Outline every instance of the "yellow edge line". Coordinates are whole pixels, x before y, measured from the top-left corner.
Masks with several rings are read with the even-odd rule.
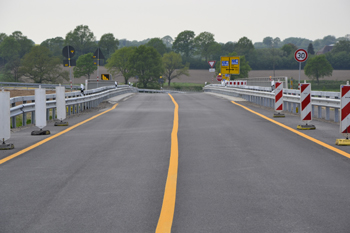
[[[28,147],[9,156],[5,158],[0,160],[0,164],[2,164],[12,159],[29,151],[51,140],[70,131],[75,128],[81,125],[98,117],[114,109],[115,109],[118,104],[118,103],[111,108],[88,119],[74,125],[54,135],[36,143],[31,146]]]
[[[326,148],[344,156],[348,158],[350,158],[350,154],[339,149],[329,145],[321,141],[307,135],[296,130],[285,125],[267,117],[248,108],[233,101],[231,101],[232,103],[245,109],[267,120],[284,128],[296,134],[322,146]]]
[[[174,214],[176,197],[177,176],[178,168],[178,139],[177,135],[178,131],[178,105],[170,93],[169,95],[175,105],[173,127],[171,135],[171,149],[169,166],[166,184],[164,194],[163,202],[161,211],[156,230],[156,233],[162,233],[171,232],[172,223]]]

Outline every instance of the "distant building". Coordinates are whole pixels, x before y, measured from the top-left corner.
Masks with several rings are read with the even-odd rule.
[[[350,34],[348,34],[344,36],[346,37],[344,38],[347,38],[347,40],[350,40]]]
[[[324,54],[329,52],[333,49],[334,45],[335,44],[330,44],[332,45],[327,45],[322,48],[316,52],[316,55],[319,55]]]

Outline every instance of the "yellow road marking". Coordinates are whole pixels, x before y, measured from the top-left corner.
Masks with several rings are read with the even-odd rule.
[[[162,207],[161,211],[156,230],[156,233],[160,233],[171,232],[172,223],[174,214],[176,197],[177,176],[178,168],[178,139],[177,135],[178,131],[178,105],[172,96],[169,94],[170,97],[175,105],[173,127],[171,135],[171,149],[169,166],[167,179],[164,194]]]
[[[74,125],[54,135],[36,143],[33,145],[28,147],[9,156],[5,158],[0,160],[0,164],[2,164],[12,159],[29,151],[51,140],[70,131],[75,128],[81,125],[98,117],[114,109],[115,109],[118,104],[115,104],[113,107],[88,119]]]
[[[326,148],[344,156],[348,158],[350,158],[350,154],[339,149],[329,145],[321,141],[309,136],[283,124],[267,117],[248,108],[233,101],[231,101],[232,103],[245,109],[267,120],[284,128],[296,134],[322,146]]]

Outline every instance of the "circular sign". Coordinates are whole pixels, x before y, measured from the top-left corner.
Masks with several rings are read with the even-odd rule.
[[[222,81],[222,75],[219,74],[216,79],[218,80],[216,81],[220,81],[218,82]]]
[[[67,58],[72,58],[75,54],[75,49],[71,46],[65,46],[62,50],[62,55]]]
[[[308,54],[306,50],[302,49],[298,49],[295,53],[294,56],[296,61],[301,62],[303,62],[307,60],[308,56]]]

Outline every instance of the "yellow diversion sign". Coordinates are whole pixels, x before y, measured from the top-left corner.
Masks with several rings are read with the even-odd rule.
[[[238,56],[234,57],[221,57],[221,73],[224,74],[230,74],[239,75],[240,73],[240,57]]]
[[[102,74],[101,76],[101,80],[110,80],[110,74]]]

